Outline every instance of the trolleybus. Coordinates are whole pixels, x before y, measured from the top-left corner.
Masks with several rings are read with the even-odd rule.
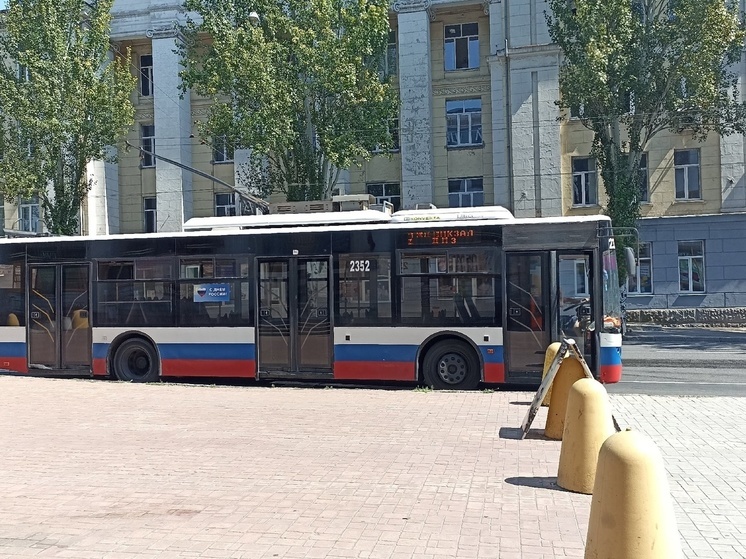
[[[0,240],[0,370],[16,373],[111,377],[127,381],[155,381],[162,377],[207,377],[420,382],[438,388],[472,389],[483,383],[539,384],[546,346],[562,337],[574,337],[594,375],[604,382],[617,382],[621,374],[620,293],[611,223],[605,216],[521,219],[498,207],[398,211],[392,214],[373,210],[191,219],[183,232],[82,237],[54,237]]]

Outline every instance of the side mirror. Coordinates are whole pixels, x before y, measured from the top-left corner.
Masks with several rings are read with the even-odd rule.
[[[636,261],[635,254],[632,248],[628,247],[625,247],[624,250],[626,260],[626,264],[627,272],[628,276],[636,276]]]

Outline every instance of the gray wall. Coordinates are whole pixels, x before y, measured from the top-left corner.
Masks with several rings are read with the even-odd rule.
[[[632,313],[630,317],[633,321],[637,318],[644,322],[646,316],[657,316],[661,322],[741,322],[746,319],[746,213],[694,216],[647,218],[639,220],[638,226],[640,241],[651,243],[652,261],[653,293],[649,295],[630,295],[627,300],[627,310],[669,311],[656,313]],[[705,292],[696,294],[679,293],[678,242],[687,240],[704,240]]]

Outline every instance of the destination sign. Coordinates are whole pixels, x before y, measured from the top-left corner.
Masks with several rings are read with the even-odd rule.
[[[459,229],[430,229],[406,232],[406,246],[456,246],[470,244],[474,244],[479,242],[479,235],[471,228],[463,228]]]

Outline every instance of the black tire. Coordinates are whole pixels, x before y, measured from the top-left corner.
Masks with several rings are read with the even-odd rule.
[[[427,385],[435,389],[472,390],[476,389],[480,381],[480,372],[479,361],[472,347],[463,341],[453,340],[437,342],[428,350],[423,361],[424,379]]]
[[[122,343],[115,352],[112,364],[114,373],[118,380],[131,382],[154,382],[159,380],[159,359],[157,353],[151,343],[139,338],[132,338]]]

